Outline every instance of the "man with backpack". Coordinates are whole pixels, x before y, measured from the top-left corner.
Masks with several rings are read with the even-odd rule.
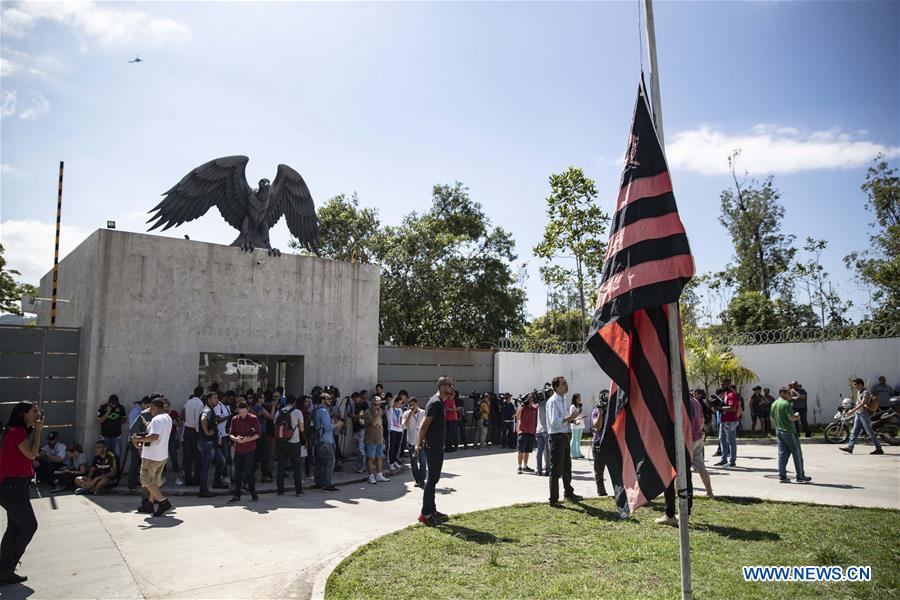
[[[277,495],[284,495],[284,478],[287,462],[290,461],[294,482],[295,494],[298,496],[303,495],[302,482],[301,451],[301,435],[304,429],[304,425],[302,411],[297,408],[297,397],[288,394],[285,406],[277,411],[274,421],[277,459]]]
[[[880,441],[871,424],[871,415],[878,410],[877,396],[873,396],[865,387],[865,382],[861,378],[857,378],[853,381],[857,394],[857,403],[846,415],[855,414],[853,429],[847,446],[839,449],[849,454],[852,454],[861,430],[864,430],[875,445],[875,450],[869,454],[884,454]]]

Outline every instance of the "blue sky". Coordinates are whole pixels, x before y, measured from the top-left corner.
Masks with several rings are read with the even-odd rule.
[[[577,164],[595,179],[607,212],[615,199],[640,64],[638,2],[585,3],[68,3],[63,5],[3,2],[0,232],[10,265],[32,281],[51,266],[58,160],[66,160],[63,251],[112,218],[121,229],[143,231],[144,215],[187,171],[211,158],[233,154],[249,155],[248,179],[273,178],[277,163],[287,163],[302,173],[319,203],[336,194],[358,191],[362,204],[378,208],[383,222],[396,225],[406,212],[428,208],[432,184],[462,181],[494,222],[515,234],[520,262],[528,261],[529,313],[543,314],[545,296],[530,249],[542,234],[549,174]],[[717,221],[720,191],[731,183],[724,157],[736,146],[744,148],[740,165],[759,178],[773,173],[786,210],[784,232],[828,239],[824,262],[844,295],[865,302],[840,259],[866,245],[869,219],[859,187],[872,157],[880,150],[896,161],[900,148],[900,2],[656,2],[655,7],[666,140],[675,191],[700,273],[721,268],[733,253],[726,233]],[[169,233],[228,244],[237,236],[213,210],[203,218]],[[272,231],[273,243],[286,249],[288,233],[283,221]],[[145,62],[127,64],[138,52]]]

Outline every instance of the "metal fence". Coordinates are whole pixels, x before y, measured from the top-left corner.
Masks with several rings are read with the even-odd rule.
[[[44,416],[45,434],[51,430],[57,430],[64,442],[74,441],[76,417],[75,405],[77,385],[78,355],[80,342],[80,329],[72,328],[1,325],[0,330],[0,419],[5,423],[13,407],[22,400],[29,400],[38,404]]]
[[[823,328],[791,328],[745,332],[724,333],[712,336],[714,341],[728,346],[812,342],[900,337],[900,322],[892,323],[871,323],[858,325],[834,326]]]

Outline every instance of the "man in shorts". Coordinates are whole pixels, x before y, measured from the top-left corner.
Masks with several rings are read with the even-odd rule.
[[[382,472],[384,460],[384,431],[382,425],[382,418],[381,397],[376,396],[372,399],[370,408],[364,412],[361,421],[365,428],[364,440],[367,459],[368,476],[368,484],[375,484],[379,482],[386,482],[390,480],[384,476]]]
[[[151,513],[155,516],[160,516],[172,509],[172,505],[162,493],[160,489],[164,469],[168,460],[169,438],[171,434],[172,424],[171,418],[165,410],[165,398],[157,397],[152,400],[150,410],[152,419],[148,425],[146,434],[136,437],[135,441],[141,444],[141,463],[140,478],[141,484],[147,495],[143,500],[138,512]]]
[[[529,394],[526,399],[519,407],[514,418],[518,423],[517,447],[518,457],[518,474],[535,472],[528,465],[528,460],[530,453],[534,450],[536,442],[536,430],[538,414],[538,408],[534,405],[534,396]]]

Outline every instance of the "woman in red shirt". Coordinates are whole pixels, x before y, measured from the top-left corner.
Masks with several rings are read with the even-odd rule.
[[[14,407],[7,422],[0,445],[0,505],[6,510],[8,522],[7,528],[0,544],[0,585],[25,582],[28,578],[16,574],[14,570],[37,529],[37,521],[30,502],[29,485],[34,476],[33,461],[38,454],[43,423],[42,417],[36,405],[24,400]],[[32,431],[33,437],[28,439]]]

